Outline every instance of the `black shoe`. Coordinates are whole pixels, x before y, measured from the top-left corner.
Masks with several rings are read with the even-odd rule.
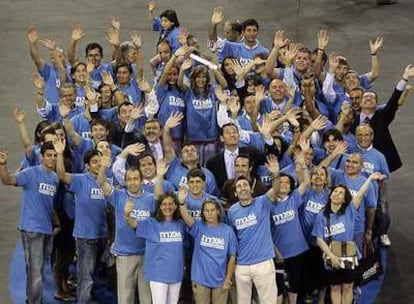
[[[397,4],[398,2],[398,0],[377,0],[377,5],[390,5]]]

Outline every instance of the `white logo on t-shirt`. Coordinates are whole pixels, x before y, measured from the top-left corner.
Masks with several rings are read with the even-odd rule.
[[[39,185],[38,192],[42,194],[50,196],[54,196],[56,192],[56,186],[54,185],[44,183],[40,183]]]
[[[160,242],[181,242],[182,240],[182,235],[180,231],[166,231],[164,232],[159,232]]]
[[[255,214],[249,214],[248,216],[240,218],[235,220],[236,229],[239,230],[252,226],[257,224],[257,219]]]
[[[90,197],[90,199],[105,199],[105,197],[103,191],[99,188],[91,188]]]
[[[319,213],[322,209],[324,206],[323,204],[315,202],[309,199],[306,205],[305,210],[314,213]]]
[[[330,226],[330,235],[332,236],[340,234],[345,232],[346,231],[344,223],[341,221],[337,223]],[[325,237],[329,237],[329,232],[327,227],[324,227],[324,229]]]
[[[213,248],[217,249],[224,250],[225,245],[225,241],[224,238],[213,237],[209,237],[203,234],[201,239],[200,241],[200,245],[206,247]]]
[[[273,220],[276,226],[277,225],[283,224],[285,223],[294,220],[295,216],[295,211],[293,210],[289,210],[282,213],[273,215]]]
[[[185,105],[183,99],[179,97],[173,96],[169,96],[169,104],[170,106],[185,107]]]

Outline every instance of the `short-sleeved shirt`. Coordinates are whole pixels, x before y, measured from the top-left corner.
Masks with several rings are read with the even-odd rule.
[[[252,199],[251,205],[243,206],[239,202],[233,205],[228,211],[228,223],[232,226],[235,231],[238,242],[237,257],[237,264],[242,265],[250,265],[259,263],[265,261],[274,257],[274,252],[270,226],[270,214],[272,203],[267,194],[260,196]]]
[[[20,210],[19,229],[23,231],[43,233],[44,234],[52,234],[52,219],[54,198],[58,187],[59,179],[54,171],[48,171],[41,165],[27,168],[16,174],[17,186],[23,187]]]
[[[200,221],[195,221],[189,232],[194,239],[194,248],[191,271],[191,280],[202,285],[211,288],[216,288],[221,287],[225,278],[226,274],[228,260],[230,256],[236,256],[237,246],[237,240],[233,229],[224,223],[219,223],[218,226],[212,226]]]
[[[183,278],[184,260],[184,240],[185,224],[180,220],[159,222],[153,218],[147,218],[143,221],[138,223],[135,236],[146,239],[145,255],[144,276],[145,280],[149,282],[154,281],[168,284],[181,282]]]

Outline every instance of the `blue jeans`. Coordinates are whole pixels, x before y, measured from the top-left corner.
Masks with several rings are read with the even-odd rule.
[[[45,261],[49,259],[51,255],[52,245],[52,241],[51,243],[52,236],[41,233],[21,231],[21,235],[24,251],[26,267],[26,288],[27,304],[42,304],[43,285],[44,277],[43,273]]]
[[[91,294],[94,281],[93,278],[96,273],[97,265],[106,245],[106,239],[81,239],[76,239],[77,259],[77,303],[82,304],[88,304],[93,303]]]

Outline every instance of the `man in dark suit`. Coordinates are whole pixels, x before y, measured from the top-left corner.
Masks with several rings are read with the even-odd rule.
[[[206,166],[214,175],[219,189],[221,189],[227,179],[235,178],[235,159],[240,153],[249,155],[254,161],[254,168],[258,165],[264,164],[265,160],[264,155],[259,150],[252,146],[238,147],[240,136],[238,127],[233,123],[226,123],[221,129],[220,139],[224,145],[224,150],[216,154],[207,161]]]
[[[414,77],[414,66],[408,65],[405,69],[401,79],[398,83],[385,107],[377,110],[378,98],[376,93],[372,91],[367,91],[363,94],[361,102],[361,113],[355,119],[352,128],[352,133],[355,133],[356,128],[361,124],[366,123],[370,124],[376,135],[373,142],[374,147],[384,154],[391,172],[395,171],[402,166],[402,162],[390,133],[389,126],[394,119],[398,106],[398,101],[405,87],[408,80]]]

